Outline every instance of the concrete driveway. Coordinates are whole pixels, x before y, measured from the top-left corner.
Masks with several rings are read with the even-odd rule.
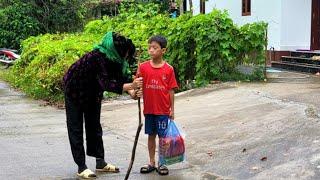
[[[140,166],[147,163],[147,156],[146,135],[141,131],[135,162],[130,179],[320,179],[320,120],[319,116],[320,104],[320,77],[288,72],[269,72],[269,83],[243,83],[239,82],[218,84],[205,88],[190,91],[179,94],[176,99],[176,121],[186,133],[187,161],[178,165],[170,166],[170,176],[161,177],[154,173],[147,175],[139,174]],[[53,107],[43,106],[41,102],[29,99],[7,87],[4,83],[0,83],[0,177],[6,177],[3,179],[75,179],[76,166],[73,162],[67,137],[64,109],[60,110]],[[107,161],[118,164],[122,171],[118,174],[99,174],[98,179],[123,179],[130,159],[133,141],[138,123],[137,106],[136,101],[126,100],[108,101],[103,104],[102,121],[104,132],[104,142]],[[88,165],[92,170],[95,164],[93,158],[87,157]]]

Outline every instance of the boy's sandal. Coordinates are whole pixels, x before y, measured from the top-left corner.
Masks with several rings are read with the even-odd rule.
[[[156,169],[159,175],[168,175],[169,173],[169,171],[167,167],[163,165],[161,165]]]
[[[119,168],[114,165],[113,165],[109,163],[104,167],[102,168],[97,168],[96,171],[103,172],[116,173],[120,172]]]
[[[156,170],[156,167],[153,166],[149,164],[147,165],[145,165],[141,167],[140,172],[140,173],[144,174],[154,172],[152,171]]]
[[[77,176],[83,179],[91,179],[96,178],[96,174],[89,169],[86,169],[80,173],[77,173]]]

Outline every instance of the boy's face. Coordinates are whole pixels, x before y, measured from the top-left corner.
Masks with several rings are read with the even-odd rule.
[[[166,51],[166,48],[161,48],[160,44],[156,43],[158,42],[153,41],[149,44],[148,48],[148,52],[152,59],[157,59],[162,57]]]

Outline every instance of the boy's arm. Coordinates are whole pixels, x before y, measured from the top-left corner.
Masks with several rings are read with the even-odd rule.
[[[171,74],[169,82],[169,86],[170,88],[169,92],[171,107],[170,115],[169,115],[172,120],[174,120],[175,116],[174,115],[175,106],[174,105],[174,99],[175,91],[178,87],[176,80],[175,75],[173,68],[172,69]]]
[[[174,93],[175,95],[174,89],[170,89],[172,90],[169,90],[170,100],[171,104],[171,108],[170,115],[169,115],[171,120],[174,120]]]

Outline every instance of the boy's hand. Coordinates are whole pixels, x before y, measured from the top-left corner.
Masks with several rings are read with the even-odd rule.
[[[142,77],[134,79],[134,81],[132,83],[132,89],[137,89],[142,87],[142,82],[143,84]]]
[[[170,119],[173,120],[174,120],[174,112],[175,111],[171,110],[169,116]]]

